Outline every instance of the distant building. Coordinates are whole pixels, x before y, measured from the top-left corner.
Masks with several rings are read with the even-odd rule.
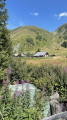
[[[38,52],[32,57],[45,57],[49,56],[48,52]]]

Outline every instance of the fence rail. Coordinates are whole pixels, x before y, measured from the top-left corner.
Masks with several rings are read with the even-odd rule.
[[[67,120],[67,111],[63,112],[62,112],[48,117],[41,119],[44,120],[56,120],[61,118],[65,120]]]

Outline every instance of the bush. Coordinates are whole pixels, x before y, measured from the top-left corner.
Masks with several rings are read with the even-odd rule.
[[[5,79],[6,79],[6,75],[9,62],[8,57],[8,56],[7,52],[2,50],[1,52],[0,50],[0,84],[4,78]]]
[[[67,99],[67,94],[66,96],[67,88],[66,90],[67,86],[67,81],[66,83],[67,79],[67,67],[57,66],[58,65],[54,66],[50,65],[51,66],[44,65],[36,66],[28,65],[24,62],[19,62],[19,60],[15,59],[11,62],[12,73],[11,78],[11,82],[18,80],[22,80],[23,78],[23,80],[30,79],[28,80],[32,83],[38,88],[42,90],[45,89],[46,94],[50,95],[54,93],[53,92],[57,91],[60,95],[60,100],[62,101],[66,101]]]
[[[27,40],[26,41],[30,44],[34,45],[33,39],[29,37],[25,39]]]
[[[61,46],[64,46],[62,47],[67,48],[67,42],[65,41],[64,41]]]
[[[2,115],[2,119],[7,120],[39,120],[43,118],[44,117],[43,114],[44,109],[43,108],[44,106],[43,105],[44,99],[41,99],[45,96],[40,95],[43,93],[38,92],[36,93],[34,101],[36,102],[32,103],[31,104],[30,93],[29,89],[27,84],[27,88],[26,91],[22,90],[23,91],[16,91],[12,96],[11,93],[8,87],[8,84],[4,84],[4,85],[1,90],[0,93],[0,110]]]
[[[35,53],[40,52],[40,49],[38,48]]]
[[[36,37],[36,40],[41,40],[42,38],[43,37],[38,34]]]

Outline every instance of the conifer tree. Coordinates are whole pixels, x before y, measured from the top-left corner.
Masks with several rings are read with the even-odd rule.
[[[6,2],[5,4],[6,0],[0,0],[0,80],[4,79],[5,78],[5,74],[6,70],[5,70],[8,66],[8,61],[9,57],[11,54],[11,47],[12,49],[11,45],[11,41],[9,36],[9,32],[6,27],[7,23],[8,16],[7,11],[6,7],[5,9]]]

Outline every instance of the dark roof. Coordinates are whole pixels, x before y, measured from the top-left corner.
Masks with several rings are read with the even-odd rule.
[[[46,52],[37,52],[34,56],[34,57],[39,56],[44,56],[48,53]]]

